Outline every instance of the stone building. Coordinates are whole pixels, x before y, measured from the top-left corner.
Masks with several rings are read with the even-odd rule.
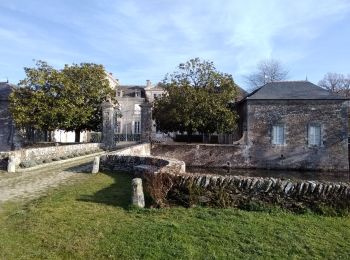
[[[286,81],[284,82],[275,82],[266,84],[250,94],[240,102],[238,108],[241,120],[242,141],[246,145],[249,165],[260,168],[316,169],[333,170],[349,170],[348,153],[348,100],[333,94],[307,81]]]
[[[152,103],[156,99],[160,97],[164,94],[164,90],[161,87],[152,85],[152,84],[148,79],[146,85],[120,85],[116,87],[116,98],[118,102],[120,112],[122,116],[119,118],[117,118],[117,122],[116,133],[124,135],[130,135],[131,139],[133,135],[137,135],[141,134],[141,105],[147,102]],[[154,133],[156,130],[155,125],[152,125]]]
[[[5,82],[0,82],[0,151],[8,151],[12,149],[13,149],[13,142],[15,129],[14,126],[8,106],[9,106],[9,102],[8,98],[14,86]]]

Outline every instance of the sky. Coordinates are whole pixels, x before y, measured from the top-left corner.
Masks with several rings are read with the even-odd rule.
[[[0,81],[6,79],[15,84],[25,77],[23,68],[35,66],[34,60],[43,60],[57,68],[62,68],[66,64],[89,62],[101,64],[119,80],[121,84],[145,84],[147,78],[155,83],[161,81],[167,73],[173,72],[179,64],[195,57],[212,61],[219,71],[231,74],[236,82],[244,89],[248,89],[245,77],[254,71],[258,62],[270,58],[279,60],[289,72],[288,80],[307,80],[316,83],[328,72],[350,74],[350,0],[216,0],[147,0],[141,1],[83,0],[0,0]]]

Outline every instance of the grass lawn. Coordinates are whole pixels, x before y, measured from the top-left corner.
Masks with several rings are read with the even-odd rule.
[[[38,200],[25,203],[14,203],[3,205],[0,211],[0,259],[99,259],[103,258],[122,259],[167,259],[171,258],[194,259],[281,258],[307,258],[350,259],[350,217],[328,217],[312,214],[297,215],[279,210],[268,212],[251,212],[234,209],[191,208],[149,209],[140,210],[129,208],[131,180],[127,174],[99,174],[90,177],[81,183],[63,187]]]

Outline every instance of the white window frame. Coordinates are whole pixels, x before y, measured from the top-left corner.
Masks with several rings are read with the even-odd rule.
[[[272,126],[272,144],[275,145],[285,145],[285,126],[284,124],[276,124]]]
[[[322,145],[322,129],[321,125],[315,124],[311,124],[309,125],[308,126],[308,145],[312,147],[318,147]]]
[[[141,122],[139,121],[134,121],[133,124],[133,133],[136,134],[140,134],[141,130]]]

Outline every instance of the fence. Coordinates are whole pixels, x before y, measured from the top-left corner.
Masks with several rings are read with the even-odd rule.
[[[141,134],[115,134],[115,141],[116,143],[121,142],[127,142],[125,141],[132,142],[139,142],[141,139]]]
[[[201,143],[218,144],[232,144],[235,140],[233,139],[235,139],[233,134],[199,134],[191,135],[177,134],[175,137],[174,141],[177,142]]]

